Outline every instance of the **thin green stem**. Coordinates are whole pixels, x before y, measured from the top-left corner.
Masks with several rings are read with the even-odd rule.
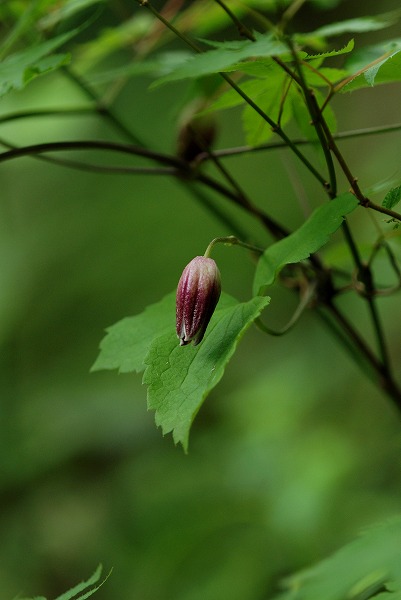
[[[287,148],[289,146],[284,142],[274,142],[259,145],[257,146],[243,146],[217,150],[214,151],[215,156],[223,158],[224,157],[237,156],[243,154]],[[396,132],[401,130],[401,123],[393,125],[366,128],[337,133],[332,135],[333,139],[338,140],[345,140],[374,135]],[[295,146],[304,145],[315,145],[317,142],[304,138],[294,139],[292,141]],[[198,162],[202,162],[208,159],[208,155],[202,154],[197,157]]]
[[[239,200],[240,200],[243,207],[255,214],[256,208],[242,188],[236,180],[217,157],[214,156],[214,152],[207,146],[201,135],[199,135],[192,127],[191,132],[194,138],[201,149],[207,153],[217,168],[226,180],[232,187],[235,191]],[[264,223],[270,232],[276,239],[280,239],[288,235],[288,231],[266,214],[264,214]]]
[[[257,104],[228,76],[224,73],[220,74],[223,78],[245,101],[251,107],[272,127],[273,132],[280,136],[287,147],[289,147],[318,181],[322,184],[324,188],[327,188],[327,181],[297,147],[287,135]]]
[[[276,230],[276,237],[282,238],[286,236],[290,233],[270,217],[255,205],[244,202],[244,199],[236,193],[219,182],[207,175],[202,173],[196,173],[196,180],[226,197],[255,217],[261,222],[268,231]]]
[[[324,154],[329,176],[330,186],[327,190],[331,198],[334,198],[337,194],[337,183],[336,174],[332,157],[321,122],[321,117],[320,110],[313,92],[308,86],[297,54],[290,38],[288,38],[287,42],[293,58],[298,77],[298,81],[302,89],[305,101],[319,140],[322,149]]]
[[[223,9],[233,22],[237,28],[240,36],[245,37],[251,41],[255,41],[255,38],[251,31],[242,23],[225,3],[221,0],[215,0],[216,3],[220,5],[222,9]]]
[[[332,316],[338,323],[352,341],[352,342],[370,364],[379,378],[379,385],[389,396],[395,403],[398,409],[401,410],[401,391],[385,364],[379,361],[365,342],[350,323],[332,302],[326,304],[326,307]]]
[[[256,326],[264,332],[270,335],[278,337],[284,335],[293,328],[300,319],[303,314],[311,301],[315,292],[316,286],[316,282],[310,282],[306,291],[302,296],[296,309],[290,319],[285,326],[278,330],[273,329],[264,323],[260,317],[255,321]]]
[[[281,20],[279,24],[279,29],[283,31],[288,23],[293,19],[295,15],[302,7],[306,0],[294,0],[290,5],[285,11],[282,16]]]
[[[264,250],[251,244],[242,241],[234,236],[228,236],[222,237],[214,238],[209,244],[203,256],[207,258],[211,256],[210,255],[214,246],[220,243],[228,246],[236,245],[247,249],[259,255],[263,254]]]

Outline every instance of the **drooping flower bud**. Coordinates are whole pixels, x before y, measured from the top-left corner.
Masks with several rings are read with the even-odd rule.
[[[192,341],[195,346],[202,341],[209,322],[219,299],[221,291],[221,282],[219,269],[213,259],[198,255],[185,268],[182,274],[177,288],[176,305],[176,329],[181,345],[187,345]]]

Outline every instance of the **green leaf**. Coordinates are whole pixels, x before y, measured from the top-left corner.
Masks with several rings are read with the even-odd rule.
[[[400,598],[401,582],[400,541],[401,537],[401,517],[396,517],[382,524],[371,528],[358,538],[345,546],[328,558],[318,563],[313,567],[291,577],[284,582],[287,591],[279,596],[280,600],[350,600],[356,599],[360,600],[372,597],[383,600]],[[390,593],[375,595],[384,588]]]
[[[360,33],[378,30],[388,27],[394,24],[399,20],[401,13],[398,9],[390,12],[373,16],[364,16],[356,18],[328,24],[313,31],[307,34],[320,37],[328,37],[340,35],[347,33]]]
[[[111,571],[109,573],[101,583],[94,587],[88,590],[87,588],[96,584],[99,580],[101,576],[102,570],[102,565],[99,565],[93,574],[89,579],[78,584],[72,588],[55,599],[56,600],[84,600],[89,597],[93,594],[103,585],[110,575]],[[78,596],[81,592],[85,593],[79,596]]]
[[[345,54],[352,52],[354,45],[354,41],[352,38],[344,47],[338,50],[333,50],[316,54],[308,54],[305,58],[305,60],[313,60],[319,58],[328,58],[337,56]],[[301,38],[306,44],[306,39],[304,39],[304,34],[302,34]]]
[[[271,125],[264,120],[250,105],[246,104],[242,114],[242,121],[246,142],[249,146],[259,145],[268,141],[274,134]],[[260,108],[275,121],[278,121],[281,101],[285,91],[285,75],[276,81],[275,87],[267,86],[263,80],[259,80],[260,87],[265,88],[265,92],[257,97],[257,103]],[[289,122],[292,116],[292,104],[289,99],[290,93],[284,100],[284,104],[282,112],[280,116],[280,124],[282,128]]]
[[[366,69],[355,77],[352,81],[339,90],[343,93],[366,87],[370,87],[379,84],[401,81],[401,50],[397,50],[397,51],[383,59],[383,60],[371,66],[367,65]]]
[[[142,59],[138,61],[129,62],[123,65],[109,70],[96,73],[88,73],[87,77],[92,84],[115,82],[119,78],[123,78],[139,76],[146,74],[153,74],[159,77],[169,72],[174,68],[180,65],[193,55],[186,51],[176,51],[174,52],[168,52],[158,55],[155,59],[149,60]]]
[[[276,40],[270,35],[256,34],[256,41],[245,40],[236,42],[233,47],[233,42],[223,43],[221,47],[195,55],[173,71],[168,75],[160,79],[152,85],[155,86],[174,81],[197,78],[216,73],[225,71],[235,64],[253,57],[279,55],[284,53],[288,53],[288,48],[282,43]]]
[[[285,76],[281,68],[276,65],[272,68],[268,68],[257,61],[250,63],[243,63],[243,65],[251,67],[250,72],[254,72],[256,67],[258,77],[239,82],[240,89],[248,96],[255,99],[264,94],[274,93],[277,94],[279,90],[277,88],[282,88]],[[237,106],[246,102],[234,89],[231,88],[226,91],[212,103],[208,107],[203,113],[207,113]],[[258,78],[263,75],[263,79]]]
[[[141,314],[125,318],[108,328],[107,334],[100,344],[100,353],[91,370],[95,371],[105,369],[118,369],[120,373],[140,372],[145,369],[144,359],[154,338],[166,331],[174,331],[175,315],[175,291],[166,296],[160,301],[147,307]]]
[[[156,411],[155,419],[157,425],[162,427],[163,434],[173,432],[174,443],[180,443],[187,452],[189,432],[192,422],[209,392],[215,387],[222,377],[226,366],[234,352],[241,337],[269,302],[269,298],[259,297],[244,303],[240,303],[216,311],[210,323],[203,341],[197,346],[179,346],[175,333],[171,332],[166,333],[154,340],[145,361],[147,367],[142,381],[148,385],[148,408]]]
[[[7,57],[0,65],[0,97],[12,90],[19,90],[26,86],[31,80],[40,75],[56,69],[65,64],[69,61],[69,54],[64,54],[48,56],[50,54],[69,40],[79,32],[81,28],[79,28],[30,48],[13,54]]]
[[[355,209],[358,205],[358,201],[354,195],[347,192],[315,210],[304,224],[298,229],[287,237],[268,247],[258,262],[253,285],[254,294],[262,294],[274,281],[278,273],[285,265],[299,262],[306,259],[313,253],[317,251],[328,241],[330,237],[340,226],[344,217]]]
[[[386,195],[382,203],[382,206],[388,209],[392,209],[393,207],[397,205],[401,198],[401,185],[399,186],[391,189]]]

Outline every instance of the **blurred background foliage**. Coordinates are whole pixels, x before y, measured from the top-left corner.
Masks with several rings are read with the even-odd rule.
[[[231,233],[177,181],[156,177],[86,173],[29,157],[1,164],[0,235],[0,322],[2,394],[0,432],[0,598],[39,594],[52,598],[90,574],[99,562],[115,571],[96,597],[150,600],[257,600],[277,592],[280,578],[320,559],[353,537],[361,528],[399,512],[401,497],[401,423],[394,407],[363,375],[312,314],[308,314],[289,335],[272,339],[253,329],[243,340],[224,377],[205,404],[194,425],[188,457],[154,427],[153,414],[146,412],[146,394],[139,377],[108,372],[89,374],[104,328],[125,316],[137,313],[173,289],[186,262],[204,250],[211,238]],[[296,203],[294,187],[301,187],[310,207],[322,202],[322,193],[285,150],[234,158],[227,161],[251,197],[289,228],[299,224],[303,209]],[[116,94],[113,109],[132,130],[156,150],[175,151],[177,119],[189,94],[186,84],[148,90],[150,79],[144,75],[126,80]],[[110,0],[98,19],[71,46],[81,75],[96,82],[96,74],[130,60],[130,49],[150,26],[147,13],[133,21],[140,11],[134,1]],[[123,139],[101,116],[82,115],[25,119],[0,124],[0,137],[19,146],[47,141],[87,139]],[[342,142],[342,148],[364,188],[400,174],[401,132]],[[394,84],[335,98],[339,131],[398,122],[400,117],[400,86]],[[18,110],[86,104],[88,98],[74,81],[61,70],[1,99],[1,116]],[[305,31],[327,22],[398,8],[398,2],[317,1],[306,4],[295,25]],[[221,268],[224,290],[243,300],[250,296],[253,267],[246,254],[237,248],[217,248],[215,255]],[[380,300],[396,371],[400,368],[400,332],[398,296]],[[220,116],[218,147],[243,144],[237,109]],[[296,301],[288,291],[275,287],[267,319],[279,327],[291,313]],[[216,203],[266,245],[266,235],[249,217],[216,196]],[[371,240],[375,230],[369,217],[362,211],[350,220],[359,240]],[[390,29],[358,35],[358,45],[370,44],[399,35],[399,25]],[[343,303],[362,328],[368,327],[359,302],[345,296]],[[329,250],[338,260],[342,251],[340,238]],[[196,35],[208,35],[206,12]],[[88,152],[77,155],[96,162],[100,158]],[[116,164],[116,157],[107,154],[103,164]]]

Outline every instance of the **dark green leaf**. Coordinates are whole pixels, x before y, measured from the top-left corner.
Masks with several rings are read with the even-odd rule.
[[[56,69],[68,62],[69,58],[68,54],[55,55],[49,56],[53,51],[61,46],[78,33],[77,29],[42,43],[38,45],[13,54],[8,57],[0,64],[0,96],[5,94],[14,89],[18,90],[23,88],[30,81],[39,75]]]
[[[87,75],[91,82],[96,84],[114,82],[119,78],[123,78],[139,76],[146,74],[152,74],[159,77],[169,72],[173,69],[184,63],[192,54],[186,51],[177,51],[175,52],[168,52],[161,54],[155,58],[147,60],[143,59],[126,63],[122,66],[114,68],[109,70]]]
[[[316,54],[308,54],[305,59],[310,60],[320,58],[328,58],[345,54],[352,52],[354,45],[354,41],[352,38],[344,47],[338,50],[333,50]],[[305,37],[302,33],[301,40]],[[306,41],[304,39],[304,44]]]
[[[313,567],[291,577],[284,582],[288,591],[280,596],[280,600],[322,600],[367,599],[373,596],[382,600],[389,600],[400,596],[401,570],[400,551],[401,529],[401,518],[397,517],[381,525],[372,528],[325,560],[320,562]],[[377,592],[381,591],[383,587],[391,592],[376,596]]]
[[[253,289],[255,295],[263,293],[265,289],[273,283],[278,273],[285,265],[299,262],[306,259],[313,253],[319,250],[329,239],[342,223],[344,216],[353,211],[358,205],[358,201],[352,193],[345,193],[315,210],[304,224],[292,234],[267,248],[258,263],[255,275]]]
[[[232,42],[225,43],[219,48],[197,54],[166,76],[158,80],[154,85],[160,85],[164,83],[186,79],[191,79],[200,77],[225,71],[235,64],[254,57],[278,55],[284,53],[288,53],[288,48],[283,44],[274,39],[271,35],[267,35],[257,34],[257,38],[255,42],[247,40],[236,42],[233,50]]]
[[[118,369],[120,373],[140,372],[145,369],[144,359],[154,338],[166,331],[174,332],[175,314],[175,292],[172,292],[156,303],[149,306],[140,314],[123,319],[107,329],[107,334],[100,344],[100,353],[91,370],[95,371],[105,369]]]
[[[274,85],[266,85],[266,82],[262,80],[257,80],[261,88],[265,92],[256,97],[256,102],[261,109],[276,122],[280,119],[280,124],[282,128],[289,122],[292,117],[292,104],[288,96],[291,95],[292,89],[289,94],[285,95],[286,89],[286,76],[282,73],[281,78],[277,78]],[[246,104],[242,114],[242,121],[246,142],[249,146],[259,145],[268,141],[274,134],[271,125],[264,120],[250,105]],[[281,102],[284,102],[281,113],[280,114]]]
[[[397,205],[401,198],[401,186],[397,186],[399,187],[392,188],[386,195],[382,203],[382,206],[388,209],[392,209],[393,207]]]
[[[240,339],[246,330],[269,302],[269,298],[261,297],[216,311],[207,330],[205,337],[201,344],[195,347],[191,346],[180,347],[175,332],[168,332],[154,340],[144,363],[148,365],[144,374],[143,382],[148,385],[148,408],[156,411],[156,424],[162,428],[163,434],[173,432],[174,443],[180,443],[187,450],[190,427],[206,396],[217,384],[223,375],[226,365],[233,354]]]

